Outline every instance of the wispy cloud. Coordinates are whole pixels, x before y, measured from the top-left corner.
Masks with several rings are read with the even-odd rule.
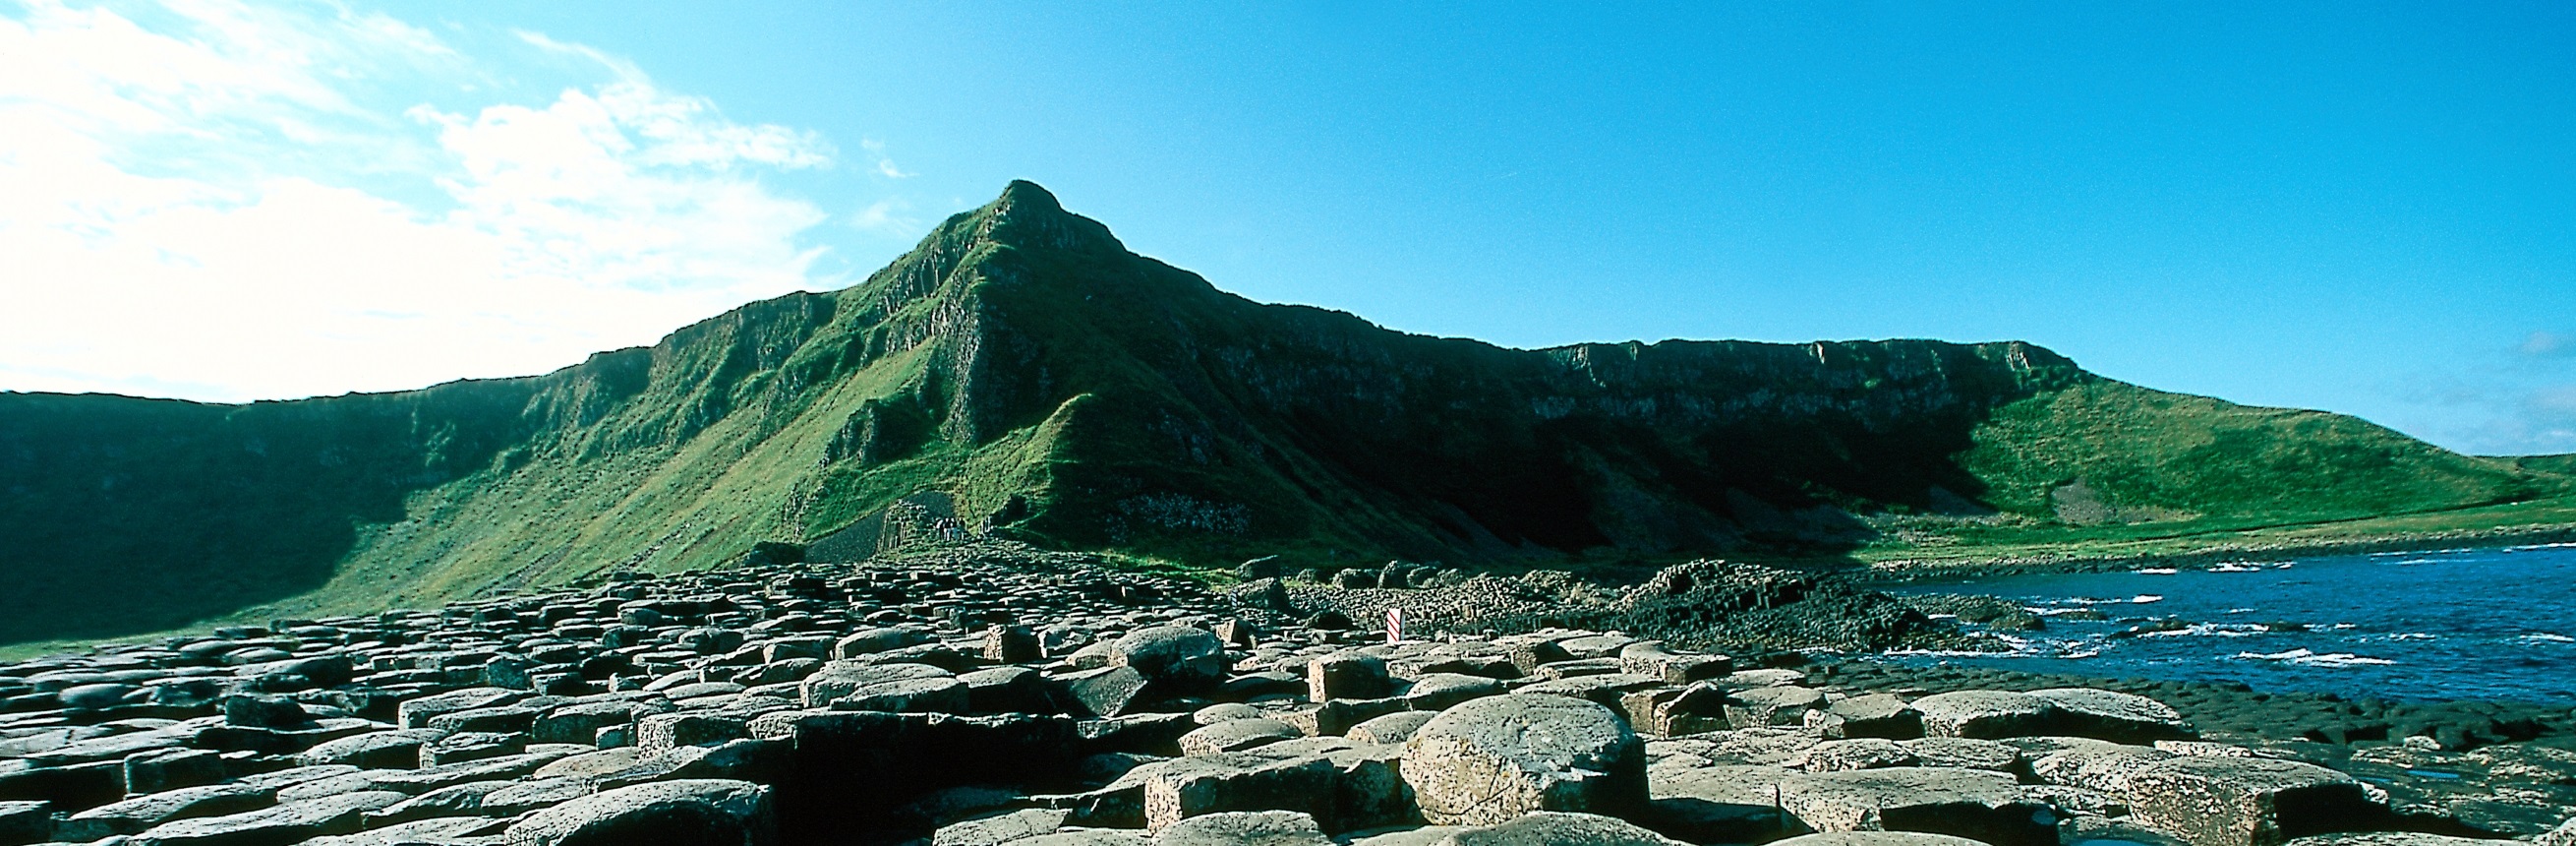
[[[2576,336],[2551,332],[2543,330],[2535,330],[2515,350],[2523,355],[2538,358],[2576,355]]]
[[[901,179],[913,177],[916,173],[904,171],[885,153],[886,145],[877,139],[862,139],[861,147],[874,159],[874,170],[881,175],[893,179]]]
[[[872,203],[855,214],[851,220],[851,225],[862,230],[895,236],[908,237],[919,234],[922,230],[921,220],[907,213],[913,208],[911,203],[899,197],[890,197]]]
[[[672,328],[751,299],[837,282],[818,276],[813,228],[830,218],[816,203],[765,184],[764,176],[832,166],[838,152],[813,131],[731,121],[709,100],[662,90],[632,61],[524,32],[515,39],[542,53],[579,56],[599,69],[534,98],[455,103],[456,91],[483,91],[520,69],[458,49],[420,26],[331,6],[269,8],[222,0],[85,8],[39,0],[0,12],[0,255],[11,256],[0,282],[0,390],[112,390],[226,400],[419,386],[458,377],[539,372],[609,347],[647,343]],[[870,146],[880,173],[893,165]]]

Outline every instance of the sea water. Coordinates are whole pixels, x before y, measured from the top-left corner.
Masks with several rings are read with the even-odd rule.
[[[1980,593],[2016,599],[2047,621],[2043,631],[1999,632],[2014,649],[2003,654],[1898,653],[1885,660],[1917,664],[1942,662],[2084,676],[2242,682],[2258,690],[2331,692],[2353,697],[2422,700],[2492,699],[2576,703],[2576,543],[2494,549],[2470,549],[2146,568],[2124,572],[2019,575],[1967,580],[1915,582],[1891,593]],[[2076,620],[2074,612],[2090,609],[2108,619]]]

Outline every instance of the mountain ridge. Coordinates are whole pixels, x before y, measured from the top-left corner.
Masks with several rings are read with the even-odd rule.
[[[1071,213],[1034,183],[1014,182],[994,202],[944,221],[904,256],[851,288],[758,301],[678,330],[653,346],[611,351],[543,376],[453,382],[416,391],[223,406],[88,395],[0,394],[0,570],[33,586],[1,601],[0,640],[156,630],[257,606],[280,613],[361,610],[643,570],[699,570],[736,560],[757,540],[789,541],[852,556],[927,535],[984,535],[1203,563],[1273,553],[1324,566],[1404,558],[1466,562],[1854,547],[1886,533],[1881,517],[2068,525],[2193,524],[2292,516],[2321,519],[2510,502],[2566,490],[2549,468],[2455,455],[2347,416],[2245,407],[2118,384],[2030,343],[1673,341],[1582,344],[1535,350],[1396,332],[1328,308],[1254,303],[1124,247],[1105,225]],[[96,564],[47,568],[65,555]]]

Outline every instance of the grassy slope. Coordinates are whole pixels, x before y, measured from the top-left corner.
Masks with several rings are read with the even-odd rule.
[[[759,302],[679,331],[652,348],[619,351],[541,378],[457,384],[420,392],[227,407],[97,397],[0,396],[0,475],[12,497],[0,515],[0,568],[29,589],[0,640],[151,630],[228,612],[251,618],[424,604],[494,589],[575,581],[617,570],[719,567],[758,539],[810,540],[871,518],[899,496],[945,492],[963,524],[1038,542],[1208,563],[1279,551],[1302,563],[1357,563],[1400,557],[1498,561],[1581,553],[1648,558],[1751,548],[1882,558],[2059,543],[2114,543],[2429,510],[2500,522],[2562,519],[2547,508],[2456,509],[2567,490],[2553,469],[2452,455],[2348,417],[2241,407],[2098,380],[2046,351],[2020,344],[1661,342],[1526,351],[1390,332],[1343,313],[1242,301],[1180,270],[1129,253],[1098,223],[1063,213],[1041,189],[1017,184],[993,205],[950,219],[908,255],[851,289]],[[2107,508],[2159,521],[2069,528],[2053,521],[2052,489],[2080,478]],[[65,549],[93,565],[68,582],[45,566]],[[2002,519],[1941,517],[1966,499],[2005,509]],[[123,474],[150,481],[115,495],[80,488]],[[1909,527],[1874,539],[1853,514]],[[263,463],[239,458],[245,437],[271,445]],[[88,604],[47,600],[88,589]]]
[[[2479,458],[2449,452],[2355,418],[2311,411],[2244,406],[2204,397],[2167,393],[2109,380],[2097,380],[2005,406],[1981,428],[1961,463],[1992,485],[1988,501],[2005,512],[2000,519],[1894,521],[1913,531],[1891,531],[1853,554],[1863,561],[1957,562],[2177,555],[2203,551],[2320,546],[2441,538],[2502,527],[2576,526],[2576,484],[2551,458]],[[2079,479],[2106,501],[2159,519],[2074,526],[2060,520],[2052,491]]]
[[[452,384],[415,392],[230,406],[97,395],[0,394],[0,578],[0,643],[40,635],[101,635],[176,625],[323,584],[356,536],[357,522],[399,520],[405,495],[472,472],[521,433],[515,412],[542,380],[498,380]]]

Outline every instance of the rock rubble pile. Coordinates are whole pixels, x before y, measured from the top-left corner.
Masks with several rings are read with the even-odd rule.
[[[2569,846],[2564,790],[2489,797],[2534,810],[2464,817],[2272,746],[2205,739],[2175,710],[2147,697],[2090,688],[1922,692],[1855,689],[1798,669],[1768,668],[1616,632],[1572,629],[1393,641],[1270,597],[1219,594],[1185,581],[1102,570],[1082,557],[964,549],[849,567],[804,566],[622,581],[594,589],[467,602],[436,611],[280,622],[0,666],[0,846],[39,842],[238,845],[927,843],[948,846],[1099,844],[1630,844],[1783,842],[1803,846],[2036,846],[2106,840],[2199,846],[2450,846],[2456,838],[2519,836]],[[2576,760],[2533,755],[2532,772],[2576,786]]]

